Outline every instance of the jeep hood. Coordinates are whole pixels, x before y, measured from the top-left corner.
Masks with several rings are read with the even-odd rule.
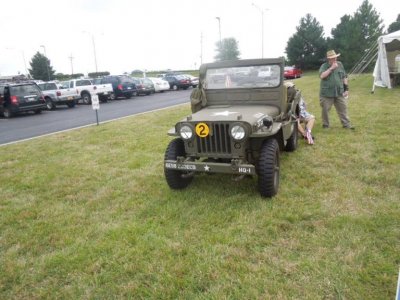
[[[258,121],[262,118],[266,116],[276,117],[279,113],[279,109],[273,106],[257,105],[246,106],[230,105],[224,106],[210,106],[206,107],[199,111],[191,115],[191,122],[195,122],[206,121],[213,122],[217,121],[221,122],[234,121],[244,121],[253,124]]]

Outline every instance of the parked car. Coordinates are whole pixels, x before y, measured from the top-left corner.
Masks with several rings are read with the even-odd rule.
[[[284,78],[287,79],[293,79],[300,78],[302,76],[302,72],[301,69],[297,68],[294,66],[286,66],[284,69]]]
[[[43,94],[46,102],[47,108],[50,110],[55,109],[59,105],[66,105],[71,108],[75,107],[76,103],[80,98],[80,96],[77,91],[77,90],[72,88],[66,87],[53,81],[48,82],[43,82],[37,83]]]
[[[176,90],[181,89],[188,89],[192,84],[189,78],[185,76],[181,75],[167,75],[162,79],[168,81],[170,86],[170,89]]]
[[[124,97],[128,99],[130,99],[132,96],[137,95],[137,90],[136,85],[134,81],[131,77],[124,75],[111,75],[109,76],[103,77],[101,81],[102,84],[109,83],[111,84],[113,88],[113,92],[110,96],[110,99],[113,100],[117,99],[119,97]]]
[[[113,93],[113,89],[111,84],[105,83],[101,83],[102,78],[97,78],[95,79],[91,79],[92,82],[95,86],[96,84],[96,90],[97,94],[99,97],[100,101],[104,102],[108,102],[107,101],[112,93]]]
[[[137,90],[137,94],[140,95],[140,94],[145,95],[149,95],[156,92],[155,91],[155,90],[153,82],[150,79],[146,78],[133,78],[133,79],[135,82]]]
[[[170,87],[168,81],[166,81],[160,78],[152,77],[148,77],[153,83],[154,84],[155,92],[163,92],[170,89]]]
[[[80,100],[85,104],[91,104],[92,102],[91,100],[93,96],[97,95],[97,87],[88,79],[72,79],[72,80],[61,82],[61,85],[66,88],[73,89],[75,89],[80,96],[79,102]]]
[[[192,86],[194,88],[196,88],[198,86],[199,82],[199,78],[189,74],[182,74],[187,77],[191,80]]]
[[[41,113],[45,109],[47,108],[45,100],[43,95],[40,89],[36,83],[30,82],[24,83],[0,83],[0,112],[5,118],[9,118],[13,116],[18,113],[23,112],[32,111],[37,114]]]

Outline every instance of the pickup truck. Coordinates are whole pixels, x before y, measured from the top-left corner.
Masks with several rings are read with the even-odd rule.
[[[92,83],[96,85],[97,89],[97,93],[99,96],[100,101],[106,102],[110,97],[113,92],[113,88],[112,84],[108,83],[101,83],[102,78],[95,78],[97,79],[92,79]]]
[[[75,79],[63,82],[62,83],[63,85],[72,89],[76,90],[80,96],[80,98],[84,104],[91,104],[91,102],[92,96],[97,95],[99,96],[99,100],[103,101],[101,102],[106,102],[109,96],[108,92],[104,90],[102,90],[98,91],[98,87],[94,84],[92,82],[90,79]]]
[[[55,109],[59,105],[66,105],[71,108],[75,107],[76,102],[80,99],[80,96],[76,90],[76,89],[67,88],[62,85],[55,82],[49,81],[51,82],[42,82],[37,84],[42,91],[45,99],[47,108],[50,110]]]

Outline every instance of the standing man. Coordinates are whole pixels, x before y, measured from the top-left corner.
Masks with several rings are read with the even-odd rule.
[[[351,124],[347,114],[347,100],[349,92],[348,89],[348,81],[346,72],[341,62],[337,61],[337,57],[341,54],[336,54],[334,50],[327,51],[327,62],[321,65],[319,72],[321,81],[320,86],[320,103],[322,110],[322,118],[323,128],[329,128],[329,112],[333,104],[334,105],[343,127],[347,129],[355,129]]]

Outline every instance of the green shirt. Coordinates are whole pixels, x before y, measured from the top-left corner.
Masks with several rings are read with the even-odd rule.
[[[337,68],[329,74],[329,76],[324,79],[321,79],[320,86],[320,96],[325,97],[336,97],[341,96],[344,92],[343,81],[347,76],[342,63],[338,61],[338,68]],[[326,63],[322,64],[319,70],[320,75],[331,67],[327,61]]]

